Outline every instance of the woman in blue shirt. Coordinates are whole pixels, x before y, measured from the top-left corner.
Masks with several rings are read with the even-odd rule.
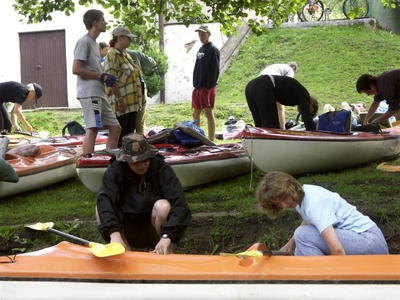
[[[256,194],[261,207],[270,218],[274,219],[281,210],[285,208],[296,209],[304,221],[295,231],[293,236],[281,250],[301,256],[322,255],[348,255],[371,254],[388,254],[388,247],[382,232],[372,220],[358,211],[355,206],[350,204],[338,194],[316,185],[302,185],[289,174],[274,171],[267,173],[259,184]]]

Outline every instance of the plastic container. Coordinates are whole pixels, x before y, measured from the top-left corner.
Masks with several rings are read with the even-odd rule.
[[[242,138],[241,137],[241,133],[245,128],[246,123],[242,120],[238,120],[232,116],[227,120],[222,127],[223,140],[238,139]]]

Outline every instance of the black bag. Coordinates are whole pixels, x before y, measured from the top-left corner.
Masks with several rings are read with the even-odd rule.
[[[378,123],[371,123],[366,125],[362,125],[352,126],[351,129],[353,131],[368,132],[372,132],[377,133],[382,131]]]
[[[77,135],[81,135],[86,133],[86,131],[80,123],[76,121],[71,121],[67,123],[62,130],[62,136],[65,136],[65,132],[67,128],[70,135],[70,136]]]

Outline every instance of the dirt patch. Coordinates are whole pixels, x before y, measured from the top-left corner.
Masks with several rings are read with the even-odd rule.
[[[249,217],[244,217],[219,214],[219,215],[198,216],[194,217],[193,224],[188,229],[180,244],[175,249],[175,253],[206,254],[217,254],[220,252],[234,252],[240,250],[245,250],[254,243],[259,242],[264,242],[271,250],[279,250],[279,247],[285,244],[292,234],[296,227],[291,216],[284,216],[272,221],[268,219],[263,215],[253,215]],[[29,231],[21,229],[20,233],[18,230],[13,234],[19,238],[0,238],[0,255],[8,255],[23,252],[27,252],[51,246],[60,241],[54,239],[54,235],[33,231]],[[377,224],[383,231],[387,240],[391,254],[400,254],[400,233],[389,233],[385,224]]]

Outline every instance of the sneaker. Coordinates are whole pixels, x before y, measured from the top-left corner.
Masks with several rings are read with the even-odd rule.
[[[1,132],[2,135],[10,135],[11,133],[9,130],[5,129],[4,128]]]

